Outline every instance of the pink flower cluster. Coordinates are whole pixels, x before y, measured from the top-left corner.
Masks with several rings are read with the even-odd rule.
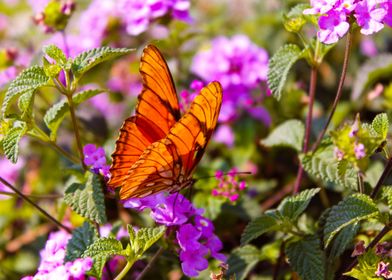
[[[378,32],[384,27],[384,23],[392,27],[392,2],[389,0],[312,0],[310,1],[312,8],[304,10],[304,14],[316,14],[321,15],[318,22],[320,30],[318,31],[317,35],[320,41],[326,44],[330,44],[335,43],[348,32],[350,26],[348,17],[353,16],[358,24],[361,28],[360,32],[365,35],[369,35]]]
[[[66,254],[66,247],[71,235],[63,231],[58,231],[50,234],[44,249],[40,251],[41,261],[37,273],[33,276],[27,276],[22,278],[22,280],[45,279],[65,279],[82,280],[86,279],[85,275],[87,271],[91,269],[92,265],[92,258],[86,258],[84,259],[80,258],[73,261],[64,263],[64,258]]]
[[[220,196],[225,198],[231,201],[231,202],[235,202],[239,198],[240,194],[240,192],[244,190],[246,188],[246,184],[245,181],[238,181],[236,177],[237,173],[237,168],[233,168],[229,171],[227,176],[225,176],[223,171],[219,170],[216,172],[215,176],[218,181],[219,179],[219,182],[218,187],[212,190],[212,195],[215,196]]]
[[[147,208],[151,209],[151,216],[157,223],[165,225],[176,232],[176,240],[179,246],[179,255],[181,262],[181,266],[184,274],[190,277],[195,277],[199,274],[198,272],[208,268],[208,262],[206,258],[209,255],[214,258],[221,261],[225,261],[226,257],[219,252],[223,246],[221,241],[214,233],[214,227],[212,221],[202,216],[204,210],[195,208],[190,201],[178,193],[167,195],[161,192],[157,194],[148,196],[144,198],[135,198],[124,200],[124,207],[141,211]]]

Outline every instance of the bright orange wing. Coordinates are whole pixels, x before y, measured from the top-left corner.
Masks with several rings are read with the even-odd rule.
[[[170,130],[166,137],[148,146],[140,157],[131,168],[125,181],[120,191],[120,198],[125,199],[133,197],[143,197],[164,190],[171,192],[178,191],[190,185],[192,181],[192,173],[200,160],[216,126],[222,100],[222,90],[221,85],[217,82],[212,82],[204,88],[201,91],[196,97],[189,110]]]
[[[112,165],[110,169],[111,177],[107,184],[111,188],[121,187],[131,167],[139,158],[148,145],[165,137],[170,129],[180,118],[180,113],[177,96],[173,80],[167,65],[163,57],[157,48],[152,45],[148,45],[143,51],[140,66],[140,71],[143,81],[143,89],[138,98],[138,103],[136,107],[136,115],[125,120],[120,130],[119,138],[116,142],[115,152],[112,155]]]

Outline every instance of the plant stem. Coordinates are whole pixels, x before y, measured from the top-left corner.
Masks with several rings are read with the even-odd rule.
[[[305,136],[303,148],[303,153],[304,153],[308,152],[310,137],[313,112],[313,108],[316,90],[317,76],[317,65],[313,65],[311,69],[310,77],[309,96],[309,100],[308,111],[306,121]],[[303,168],[301,163],[299,163],[296,182],[295,182],[293,190],[293,194],[294,194],[298,193],[303,175]]]
[[[391,171],[392,169],[392,157],[390,157],[386,166],[384,170],[372,192],[370,196],[371,198],[375,198],[381,187],[384,181]]]
[[[0,177],[0,182],[7,186],[9,188],[13,190],[17,195],[30,204],[43,214],[43,215],[55,224],[61,228],[65,230],[69,233],[72,233],[72,230],[55,219],[47,212],[20,191],[15,187],[12,185],[7,181],[4,178]]]
[[[160,255],[163,253],[164,249],[165,248],[161,247],[159,249],[154,255],[150,261],[143,270],[138,276],[136,279],[137,280],[141,280],[145,275],[152,267]]]
[[[384,227],[379,233],[366,248],[364,253],[368,252],[368,251],[376,245],[392,228],[392,222],[390,222],[390,223],[384,226]],[[356,257],[353,261],[344,271],[339,279],[344,279],[346,276],[343,275],[344,272],[347,272],[353,269],[358,263],[358,258]]]
[[[74,106],[71,94],[67,94],[68,104],[69,102],[69,108],[71,116],[74,132],[78,150],[79,152],[81,164],[84,169],[87,170],[87,168],[85,164],[84,163],[84,158],[83,149],[79,132],[77,121],[75,113]]]
[[[342,93],[342,91],[346,76],[350,54],[352,41],[352,37],[351,30],[349,30],[346,40],[345,50],[343,64],[342,71],[337,91],[335,99],[333,103],[332,108],[327,121],[317,139],[317,140],[312,147],[312,151],[314,152],[316,150],[324,136],[326,132],[334,114],[338,103],[341,97]]]
[[[119,280],[125,277],[128,272],[133,265],[134,263],[134,261],[128,261],[126,265],[123,269],[117,276],[115,279],[115,280]]]
[[[64,196],[58,194],[48,195],[38,195],[30,194],[28,195],[24,194],[25,196],[30,198],[33,199],[38,199],[47,200],[45,199],[51,200],[61,198]],[[13,192],[1,191],[0,190],[0,195],[13,196],[17,196],[19,195]]]
[[[279,257],[275,266],[273,274],[273,280],[277,280],[278,278],[280,269],[283,262],[284,262],[285,256],[284,250],[285,246],[285,242],[283,240],[280,246],[280,248]]]

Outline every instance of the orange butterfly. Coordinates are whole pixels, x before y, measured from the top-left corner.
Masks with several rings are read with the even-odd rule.
[[[125,120],[120,132],[112,158],[112,165],[110,169],[111,177],[107,184],[112,189],[120,187],[120,199],[144,197],[162,191],[176,192],[193,184],[192,174],[201,158],[216,126],[222,100],[222,88],[219,82],[212,82],[202,89],[195,98],[187,112],[181,117],[178,100],[172,76],[162,55],[154,45],[148,45],[143,51],[140,66],[140,71],[143,81],[143,90],[139,96],[135,115]]]

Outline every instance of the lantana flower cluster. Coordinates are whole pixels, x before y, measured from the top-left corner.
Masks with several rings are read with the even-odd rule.
[[[66,247],[68,242],[72,235],[64,231],[58,231],[50,234],[44,249],[40,251],[41,261],[35,276],[27,276],[23,278],[23,280],[44,279],[65,279],[82,280],[86,279],[85,275],[87,271],[91,269],[93,263],[91,258],[84,258],[86,259],[79,258],[71,262],[63,262],[66,254]]]
[[[196,277],[200,271],[207,269],[208,265],[207,259],[208,255],[216,259],[224,262],[227,258],[222,254],[218,252],[222,249],[222,243],[218,237],[214,234],[214,227],[212,221],[202,216],[204,210],[195,208],[189,200],[179,193],[168,194],[162,193],[163,192],[143,198],[132,198],[124,201],[124,207],[141,211],[147,208],[151,210],[150,216],[158,223],[169,227],[168,231],[175,231],[175,237],[179,247],[179,255],[182,269],[185,275],[192,277]]]
[[[59,32],[47,43],[53,43],[59,46],[66,52],[67,56],[74,56],[82,51],[100,46],[104,40],[113,28],[120,32],[124,30],[129,35],[136,36],[146,31],[149,27],[151,23],[162,17],[166,16],[183,21],[190,22],[191,18],[189,14],[190,0],[118,0],[93,0],[86,10],[81,14],[79,19],[75,26],[79,30],[78,34],[67,34],[66,42],[68,46],[66,47],[64,43],[64,39]],[[29,1],[35,12],[40,15],[45,16],[42,12],[50,1]]]
[[[261,120],[265,123],[269,124],[270,118],[266,110],[259,105],[262,100],[262,91],[267,91],[265,84],[267,79],[268,61],[268,54],[266,50],[256,45],[245,35],[240,34],[229,38],[221,36],[214,39],[211,43],[211,48],[203,49],[194,57],[191,68],[192,72],[199,76],[203,81],[208,82],[215,80],[219,81],[223,88],[223,100],[221,110],[219,117],[219,122],[225,122],[237,119],[240,112],[237,110],[245,110],[254,117]],[[259,92],[256,97],[252,95],[252,91],[258,89]]]
[[[104,149],[93,144],[88,144],[83,147],[84,159],[84,164],[85,164],[90,167],[92,171],[96,174],[100,174],[106,178],[108,178],[109,174],[109,170],[110,166],[106,164],[107,162],[105,153]]]
[[[237,201],[240,196],[240,192],[244,190],[246,188],[246,184],[245,181],[239,181],[237,178],[237,168],[233,168],[228,172],[227,176],[225,176],[223,171],[219,170],[216,172],[215,176],[218,181],[219,181],[218,186],[218,187],[213,189],[212,191],[212,195],[215,196],[220,196],[225,198],[233,202]]]
[[[318,31],[317,35],[320,41],[326,44],[330,44],[335,43],[348,32],[350,25],[350,18],[355,20],[360,28],[360,32],[365,35],[369,35],[377,32],[384,28],[384,23],[392,27],[392,2],[388,0],[310,0],[311,8],[304,10],[304,14],[320,15],[318,22],[320,30]]]

